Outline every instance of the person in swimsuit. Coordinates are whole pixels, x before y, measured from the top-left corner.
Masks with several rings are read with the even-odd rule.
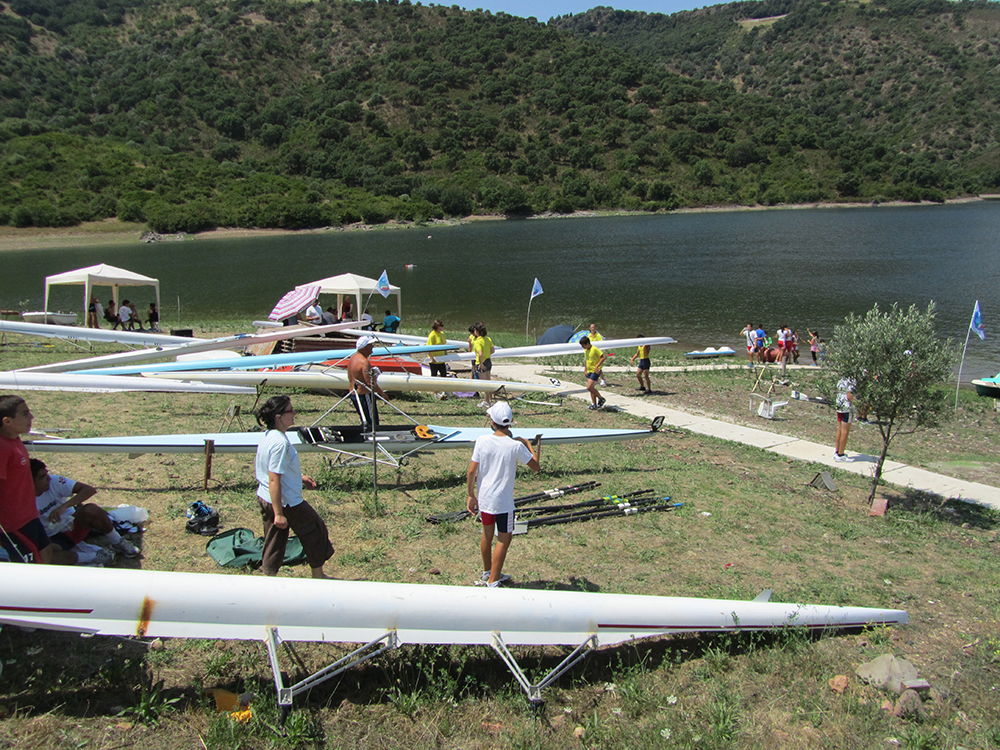
[[[371,365],[370,358],[376,340],[370,336],[362,336],[358,341],[357,350],[348,361],[349,394],[364,427],[369,430],[377,429],[379,422],[377,396],[388,401],[388,396],[377,383],[378,370]]]

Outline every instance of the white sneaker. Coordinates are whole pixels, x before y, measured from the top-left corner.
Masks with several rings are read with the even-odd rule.
[[[847,459],[846,455],[842,455],[835,452],[834,456],[834,460],[837,462],[843,462],[847,460]]]
[[[490,404],[485,401],[482,401],[478,404],[478,408],[489,408]]]
[[[599,382],[600,385],[603,386],[607,386],[607,383],[605,379],[601,378]]]
[[[490,572],[484,572],[479,581],[475,584],[481,586],[496,587],[505,582],[510,580],[510,575],[506,574],[502,574],[497,581],[491,584],[489,582]]]
[[[111,545],[110,548],[113,552],[120,554],[127,558],[133,558],[139,555],[139,551],[133,543],[127,539],[121,538],[119,542]]]
[[[114,552],[105,548],[100,548],[95,554],[94,559],[89,563],[87,563],[88,566],[97,567],[102,567],[114,561]]]

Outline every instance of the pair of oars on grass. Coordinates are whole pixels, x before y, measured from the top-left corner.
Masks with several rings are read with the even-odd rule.
[[[631,515],[643,512],[672,510],[683,505],[680,503],[669,503],[670,498],[646,497],[654,492],[650,488],[620,495],[610,495],[584,502],[551,506],[523,507],[525,503],[555,498],[596,488],[601,483],[590,482],[543,491],[515,499],[514,504],[519,510],[519,526],[523,523],[526,527],[549,525],[623,515]],[[428,516],[427,520],[433,523],[456,522],[472,516],[468,511],[458,511],[453,513]],[[524,515],[536,517],[524,519]]]
[[[546,490],[527,495],[514,500],[515,508],[530,502],[556,498],[566,495],[580,493],[600,486],[599,482],[589,481],[580,484]],[[473,515],[468,511],[462,510],[445,514],[428,516],[427,520],[432,523],[458,522]]]
[[[585,502],[559,506],[527,508],[520,509],[518,521],[528,529],[534,527],[559,524],[655,511],[669,511],[680,507],[682,503],[670,503],[670,497],[652,497],[653,490],[640,490],[622,495],[611,495]],[[525,514],[534,517],[524,518]]]

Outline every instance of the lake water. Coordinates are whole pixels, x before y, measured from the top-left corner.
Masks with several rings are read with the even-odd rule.
[[[974,202],[944,206],[746,211],[615,217],[496,221],[392,231],[350,232],[4,253],[0,307],[41,309],[45,276],[103,261],[160,279],[165,324],[182,328],[186,319],[217,317],[243,324],[266,315],[283,293],[299,284],[349,271],[375,278],[386,268],[391,282],[403,289],[403,332],[426,333],[430,319],[441,316],[450,335],[460,337],[470,323],[482,319],[491,329],[524,333],[531,282],[538,277],[545,291],[531,305],[530,329],[538,336],[550,325],[596,323],[605,337],[664,334],[677,338],[679,351],[743,343],[739,331],[747,321],[773,331],[780,324],[818,330],[827,337],[849,312],[862,314],[875,305],[938,303],[938,331],[964,344],[975,301],[980,300],[988,339],[970,339],[963,380],[1000,372],[1000,203]],[[70,287],[54,291],[50,309],[75,310],[81,306],[82,290]],[[146,308],[150,292],[140,288],[133,296]],[[378,318],[386,304],[377,297],[369,307]]]

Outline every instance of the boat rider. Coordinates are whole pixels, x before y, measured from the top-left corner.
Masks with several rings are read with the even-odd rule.
[[[349,395],[366,430],[378,429],[379,421],[377,402],[377,396],[388,401],[388,396],[377,383],[378,369],[371,366],[370,357],[376,340],[371,336],[362,336],[358,341],[357,350],[348,361],[347,367],[350,391]]]

